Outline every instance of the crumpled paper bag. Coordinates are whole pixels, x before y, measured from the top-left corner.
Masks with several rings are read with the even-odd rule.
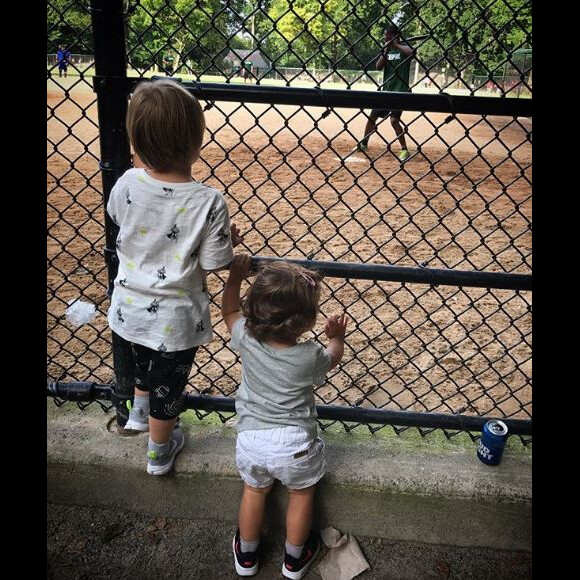
[[[347,534],[342,535],[340,531],[330,527],[320,531],[321,537],[325,545],[330,549],[322,561],[318,566],[318,570],[323,580],[350,580],[366,570],[371,569],[354,536]]]

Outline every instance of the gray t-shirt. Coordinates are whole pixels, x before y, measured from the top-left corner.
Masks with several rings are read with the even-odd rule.
[[[317,429],[313,385],[322,385],[330,368],[331,356],[321,345],[310,340],[288,348],[276,349],[251,337],[245,326],[246,319],[242,317],[235,322],[232,331],[231,348],[239,353],[242,365],[242,381],[237,393],[236,410],[238,415],[237,430],[271,429],[283,426],[295,426],[304,428],[312,437],[316,437]]]
[[[111,192],[106,211],[120,228],[117,240],[117,251],[119,266],[108,316],[110,328],[125,339],[161,352],[185,350],[211,341],[212,333],[209,305],[210,300],[206,284],[206,271],[215,270],[227,265],[233,260],[229,215],[224,197],[219,191],[197,182],[172,184],[154,179],[142,169],[130,169],[120,177]]]

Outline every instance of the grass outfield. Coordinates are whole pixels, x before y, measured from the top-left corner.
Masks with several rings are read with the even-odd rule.
[[[94,74],[94,67],[83,69],[81,75],[76,70],[69,68],[67,78],[59,77],[57,68],[47,69],[50,76],[47,80],[47,91],[51,92],[71,89],[75,91],[86,92],[92,91],[92,78]],[[311,88],[318,86],[328,89],[345,89],[345,82],[338,83],[326,81],[317,86],[313,81],[293,79],[289,85],[283,80],[269,79],[262,79],[259,84],[266,86],[286,86]],[[244,84],[243,78],[235,77],[228,80],[224,76],[212,75],[202,75],[201,82],[207,83],[217,83]],[[373,91],[377,88],[371,83],[359,82],[351,85],[351,89]],[[429,94],[435,94],[439,92],[436,87],[430,88],[422,86],[418,86],[412,89],[412,93]],[[446,92],[453,95],[470,96],[470,90],[465,89],[447,89]],[[499,97],[501,93],[493,93],[481,88],[474,94],[480,96]],[[188,81],[197,80],[193,75],[178,74],[177,77]],[[127,71],[129,77],[138,77],[141,73],[131,69]],[[142,75],[146,78],[162,74],[148,71]],[[509,97],[517,97],[516,90],[508,94]],[[531,98],[531,96],[522,94],[520,98]]]

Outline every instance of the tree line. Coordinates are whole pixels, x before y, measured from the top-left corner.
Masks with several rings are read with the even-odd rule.
[[[496,69],[519,48],[531,48],[532,22],[530,0],[297,0],[141,0],[126,2],[128,61],[133,68],[144,69],[154,64],[165,65],[169,62],[175,71],[184,72],[189,65],[198,73],[225,68],[224,58],[231,48],[260,50],[273,67],[297,67],[365,70],[372,69],[381,46],[384,28],[393,21],[399,24],[403,38],[427,34],[427,39],[416,42],[418,60],[427,67],[446,66],[458,70],[469,65],[472,74],[485,74]],[[64,44],[73,52],[92,53],[89,0],[49,0],[47,13],[48,35],[47,52],[56,52],[57,45]]]

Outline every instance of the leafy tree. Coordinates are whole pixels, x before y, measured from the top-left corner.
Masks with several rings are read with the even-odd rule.
[[[168,73],[188,71],[190,62],[198,75],[213,66],[218,60],[221,65],[221,54],[224,50],[224,36],[219,32],[226,30],[230,15],[219,0],[173,0],[169,3],[165,0],[141,0],[129,16],[128,27],[128,43],[131,48],[129,56],[130,63],[137,68],[143,68],[156,64],[163,67]]]
[[[61,44],[67,48],[72,53],[84,53],[92,54],[93,50],[91,20],[88,8],[88,0],[50,0],[47,4],[47,53],[55,53]]]
[[[374,70],[377,56],[382,46],[383,29],[394,20],[400,25],[402,36],[407,38],[420,34],[428,34],[428,39],[415,43],[418,61],[428,68],[440,69],[446,67],[448,74],[501,74],[506,62],[517,48],[531,47],[531,0],[225,0],[141,0],[128,2],[127,27],[129,64],[137,69],[162,65],[169,73],[189,71],[190,64],[197,75],[214,68],[223,69],[223,59],[231,48],[260,50],[275,67],[285,67]],[[88,0],[48,0],[48,52],[54,52],[59,43],[66,44],[71,51],[92,52]]]

